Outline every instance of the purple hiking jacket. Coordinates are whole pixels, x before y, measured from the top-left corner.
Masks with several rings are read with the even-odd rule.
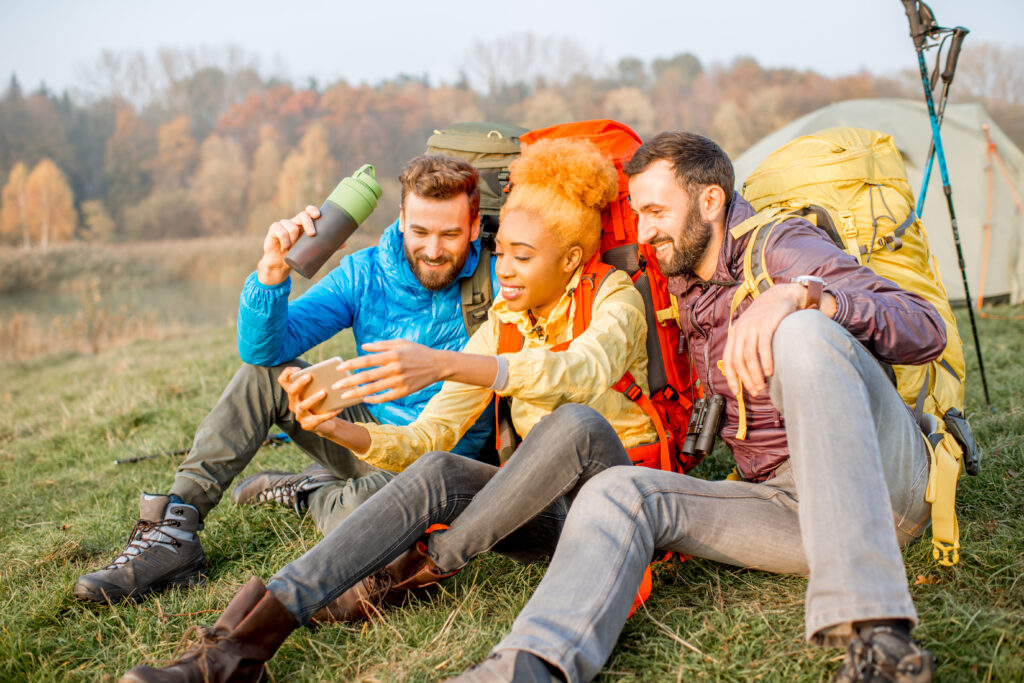
[[[932,304],[875,273],[838,248],[824,232],[803,219],[789,219],[776,226],[766,245],[765,267],[775,283],[785,283],[800,275],[818,275],[828,283],[826,290],[835,297],[838,309],[834,318],[881,361],[897,364],[922,364],[938,358],[944,350],[946,338],[944,323]],[[717,364],[723,355],[727,339],[731,301],[743,278],[743,255],[750,233],[735,240],[727,231],[714,276],[707,282],[694,275],[669,277],[668,290],[678,298],[681,324],[694,369],[706,391],[726,397],[726,414],[719,434],[732,451],[740,474],[749,481],[763,482],[790,456],[783,418],[773,406],[766,390],[756,397],[744,394],[748,432],[745,440],[736,439],[739,406]],[[737,192],[732,199],[727,214],[727,229],[731,229],[756,212]],[[737,308],[737,319],[753,301],[749,297]]]

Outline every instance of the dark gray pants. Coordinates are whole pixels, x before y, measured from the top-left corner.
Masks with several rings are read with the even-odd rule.
[[[305,555],[280,570],[266,585],[303,624],[317,611],[360,580],[380,568],[411,547],[431,524],[449,524],[449,530],[429,534],[429,552],[443,571],[457,570],[478,554],[490,549],[523,562],[552,554],[570,504],[583,483],[609,467],[632,464],[615,431],[601,415],[589,407],[571,404],[560,407],[533,428],[502,469],[448,453],[435,451],[421,457],[354,512]]]
[[[198,427],[191,450],[178,469],[170,492],[198,508],[203,518],[218,503],[232,481],[253,459],[273,425],[278,425],[300,449],[337,478],[311,494],[309,500],[309,512],[320,530],[326,534],[395,475],[366,464],[347,449],[300,427],[289,408],[287,394],[276,380],[285,367],[308,367],[306,361],[294,360],[274,367],[262,367],[245,364],[237,372],[212,410]],[[376,421],[363,404],[344,410],[342,418],[363,423]]]

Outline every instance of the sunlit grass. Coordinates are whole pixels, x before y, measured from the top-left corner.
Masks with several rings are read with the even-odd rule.
[[[75,577],[107,562],[119,551],[136,517],[139,491],[167,491],[177,459],[166,457],[130,465],[114,466],[116,458],[188,447],[194,430],[238,365],[231,328],[220,328],[185,337],[132,343],[90,355],[69,353],[0,366],[0,672],[1,681],[113,680],[137,662],[167,660],[189,625],[211,622],[251,574],[266,578],[319,539],[312,524],[282,509],[240,509],[225,502],[210,515],[202,539],[209,561],[209,582],[189,592],[171,591],[148,601],[106,607],[81,604],[70,596]],[[976,376],[969,383],[969,415],[985,455],[981,476],[961,480],[959,502],[963,547],[960,566],[940,569],[931,559],[927,542],[906,550],[907,575],[923,622],[916,634],[937,657],[940,681],[1017,680],[1024,678],[1024,514],[1024,320],[979,320],[995,413],[985,410]],[[827,680],[838,665],[839,651],[814,649],[802,641],[805,580],[691,560],[657,567],[654,597],[626,626],[600,681],[755,680]],[[270,668],[277,681],[439,681],[480,660],[503,635],[543,574],[544,564],[524,567],[490,554],[471,564],[428,600],[388,611],[383,622],[300,631],[288,639]],[[260,451],[256,467],[303,468],[303,456],[292,446]],[[350,337],[333,341],[309,354],[311,361],[351,351]],[[707,477],[723,477],[729,468],[720,454],[700,468]],[[968,365],[975,368],[973,347],[966,348]],[[1024,315],[1024,308],[992,310]],[[960,332],[971,339],[963,319]]]

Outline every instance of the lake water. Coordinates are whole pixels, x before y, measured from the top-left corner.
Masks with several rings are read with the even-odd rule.
[[[233,324],[236,315],[241,285],[193,283],[182,283],[141,288],[133,290],[117,289],[99,292],[99,301],[94,298],[92,302],[98,309],[128,317],[135,315],[152,315],[159,323],[172,323],[186,327]],[[89,294],[85,292],[59,292],[55,293],[35,293],[0,296],[0,321],[9,320],[18,313],[43,321],[63,317],[75,316],[86,305]]]

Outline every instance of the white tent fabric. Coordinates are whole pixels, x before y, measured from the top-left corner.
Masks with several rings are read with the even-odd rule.
[[[1003,160],[1018,195],[1024,194],[1024,153],[1001,131],[981,105],[977,104],[948,105],[941,131],[971,295],[977,301],[982,273],[988,185],[986,141],[982,126],[987,124],[992,141]],[[766,156],[792,139],[836,126],[851,126],[876,130],[892,135],[904,158],[910,183],[916,194],[920,187],[931,137],[929,117],[924,102],[899,99],[862,99],[839,102],[803,116],[764,138],[734,160],[738,187]],[[1018,211],[1012,194],[998,165],[993,163],[993,209],[987,267],[984,280],[984,299],[1001,299],[1017,303],[1024,301],[1024,218]],[[942,279],[951,300],[964,301],[964,294],[937,159],[933,168],[922,217],[932,249],[937,258]]]

